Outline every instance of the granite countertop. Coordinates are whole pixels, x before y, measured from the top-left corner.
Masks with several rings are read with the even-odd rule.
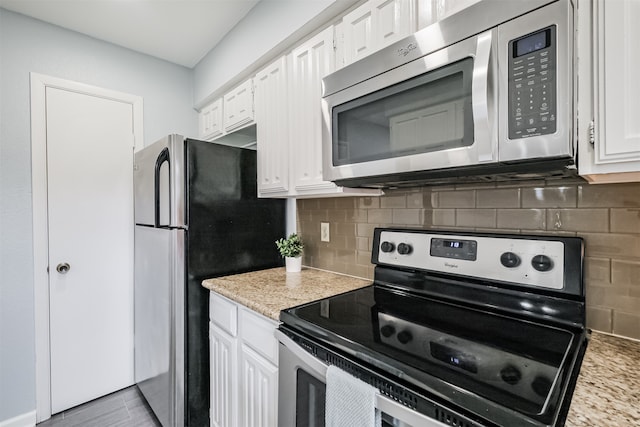
[[[566,422],[566,427],[619,427],[640,426],[640,342],[620,338],[600,333],[593,332],[583,362]],[[301,273],[285,273],[284,267],[265,270],[205,280],[203,286],[277,321],[278,322],[280,310],[370,285],[371,281],[304,267]]]
[[[286,268],[282,267],[210,279],[203,281],[203,286],[245,306],[274,320],[279,321],[279,315],[281,310],[370,285],[371,281],[353,277],[304,267],[300,273],[285,273]]]

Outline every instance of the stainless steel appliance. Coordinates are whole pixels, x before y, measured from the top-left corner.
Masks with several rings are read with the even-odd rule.
[[[135,306],[135,380],[140,390],[163,426],[209,426],[208,292],[201,285],[202,279],[283,265],[273,241],[285,234],[285,206],[282,200],[257,199],[256,151],[189,139],[172,134],[136,153],[134,170],[135,202],[135,277],[134,284]]]
[[[374,285],[282,311],[278,337],[280,341],[279,368],[279,422],[281,426],[323,426],[326,388],[325,373],[328,365],[335,365],[379,389],[377,407],[383,414],[383,426],[474,426],[563,426],[589,335],[585,325],[585,306],[583,276],[583,242],[581,238],[566,237],[510,235],[399,229],[375,229],[371,262],[375,263]]]
[[[485,181],[575,175],[574,98],[573,64],[574,60],[574,8],[571,0],[544,0],[522,1],[481,0],[471,6],[405,39],[323,78],[323,178],[347,186],[383,187],[457,181]]]

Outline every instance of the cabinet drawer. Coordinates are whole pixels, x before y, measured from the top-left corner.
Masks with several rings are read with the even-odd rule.
[[[226,332],[235,337],[237,334],[238,316],[237,309],[237,305],[233,302],[213,292],[210,292],[210,320]]]
[[[274,335],[277,323],[267,318],[248,310],[240,309],[239,317],[241,334],[241,338],[245,344],[263,356],[268,360],[277,366],[278,346],[278,342]]]

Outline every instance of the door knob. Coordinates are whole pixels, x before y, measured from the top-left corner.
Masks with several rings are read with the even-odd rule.
[[[67,263],[61,263],[57,265],[56,269],[58,273],[62,274],[66,274],[70,269],[70,265]]]

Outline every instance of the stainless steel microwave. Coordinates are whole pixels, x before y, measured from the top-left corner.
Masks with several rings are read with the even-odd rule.
[[[480,0],[471,6],[324,78],[322,106],[323,126],[323,173],[325,179],[347,186],[385,187],[421,183],[484,181],[575,175],[573,46],[574,6],[570,0],[532,0],[524,1]]]

